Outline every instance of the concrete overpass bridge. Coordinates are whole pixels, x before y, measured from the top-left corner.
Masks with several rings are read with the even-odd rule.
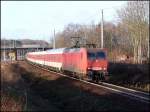
[[[31,48],[27,47],[1,47],[1,61],[7,61],[20,60],[24,60],[25,58],[26,53],[31,52],[40,51],[44,51],[50,49],[51,49],[53,48],[45,47],[29,47]]]

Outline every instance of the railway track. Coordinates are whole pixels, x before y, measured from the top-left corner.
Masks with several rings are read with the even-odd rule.
[[[32,63],[29,63],[33,66],[39,68],[43,70],[48,71],[52,73],[54,73],[62,76],[65,77],[75,80],[80,81],[87,84],[93,85],[97,87],[101,87],[110,91],[113,93],[125,96],[132,99],[147,103],[150,103],[150,96],[149,96],[150,94],[145,92],[138,91],[136,90],[123,87],[108,83],[104,82],[101,82],[97,83],[91,82],[84,80],[75,78],[64,74],[49,70],[49,69],[42,67],[38,65],[36,65]]]

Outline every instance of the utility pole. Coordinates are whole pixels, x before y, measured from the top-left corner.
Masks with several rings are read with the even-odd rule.
[[[5,38],[4,41],[4,61],[6,60],[5,56],[6,58],[5,52],[6,54],[5,49]]]
[[[148,37],[148,49],[147,56],[149,60],[149,41],[150,41]]]
[[[101,48],[103,48],[103,8],[102,10],[101,14],[102,12],[101,24]]]
[[[15,39],[14,42],[14,46],[15,58],[16,62],[18,58],[17,57],[17,53],[18,55],[17,51],[16,44],[17,46],[16,41]]]
[[[55,30],[54,28],[54,32],[53,43],[53,49],[55,49]]]
[[[13,40],[13,48],[15,48],[15,40]]]
[[[84,34],[84,40],[83,40],[85,47],[87,43],[86,44],[87,36],[85,31]]]
[[[43,50],[44,52],[44,44],[42,44]],[[43,43],[44,41],[44,36],[43,38]]]

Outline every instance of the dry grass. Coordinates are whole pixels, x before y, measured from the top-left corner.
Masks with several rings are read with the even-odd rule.
[[[1,111],[23,111],[24,109],[25,103],[25,99],[24,90],[25,92],[24,84],[23,80],[21,78],[15,71],[16,68],[12,65],[14,64],[6,63],[1,63]]]
[[[10,95],[3,92],[1,92],[1,111],[22,111],[23,109],[25,100],[24,97],[20,96],[19,95],[16,101],[16,98],[15,98]]]
[[[150,82],[149,78],[150,80],[149,71],[149,65],[147,64],[140,64],[142,65],[134,64],[118,63],[110,63],[109,70],[110,75],[111,73],[110,82],[118,85],[124,86],[135,89],[143,91],[150,92]]]

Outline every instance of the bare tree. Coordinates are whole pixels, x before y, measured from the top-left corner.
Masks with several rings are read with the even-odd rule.
[[[139,63],[141,62],[142,52],[143,44],[145,44],[144,42],[148,40],[147,38],[149,37],[149,19],[148,21],[149,15],[149,1],[130,1],[132,2],[128,2],[126,7],[125,7],[118,11],[118,14],[121,20],[124,25],[128,30],[128,36],[129,36],[131,41],[134,48],[133,47],[134,51],[134,61]],[[147,46],[148,48],[148,45]]]

